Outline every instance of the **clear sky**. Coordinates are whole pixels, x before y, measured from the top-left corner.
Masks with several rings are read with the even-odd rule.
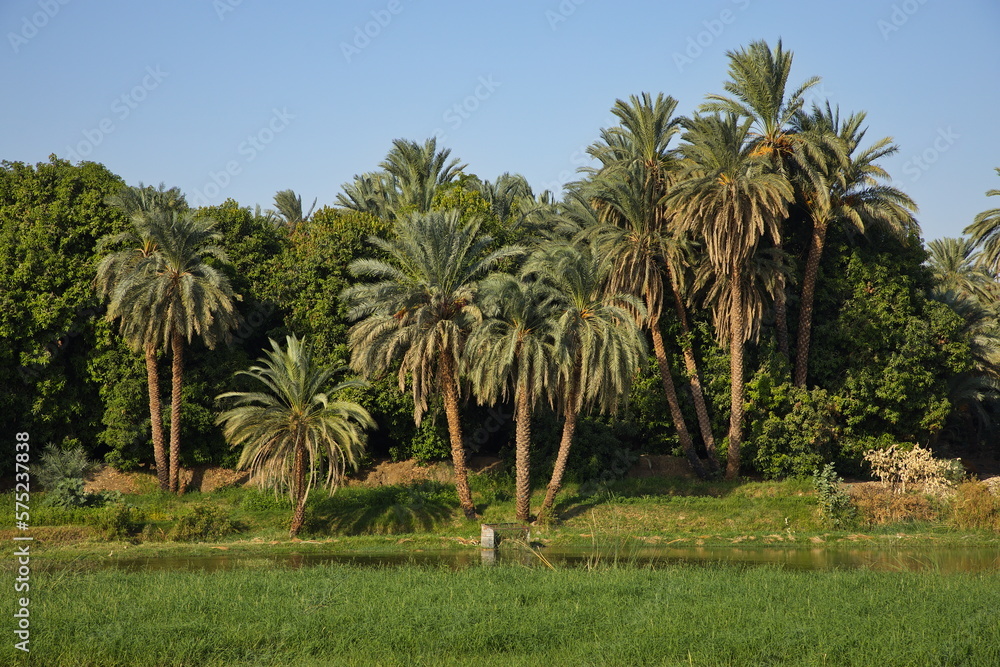
[[[897,183],[917,201],[925,240],[958,235],[977,212],[1000,205],[984,193],[1000,184],[994,168],[1000,166],[1000,49],[996,49],[1000,7],[996,0],[846,0],[834,3],[781,0],[712,0],[708,2],[565,0],[474,2],[415,0],[312,1],[216,0],[129,1],[121,0],[4,0],[0,5],[0,78],[6,96],[0,108],[0,159],[39,163],[49,156],[99,161],[131,183],[179,185],[193,204],[220,203],[231,196],[242,204],[270,206],[274,192],[292,187],[307,203],[332,204],[343,182],[376,168],[396,137],[422,141],[434,135],[480,177],[491,180],[505,171],[524,173],[536,190],[560,188],[586,160],[583,151],[612,120],[609,111],[615,100],[645,91],[666,93],[679,100],[678,113],[691,114],[707,93],[721,92],[727,69],[726,52],[763,38],[795,52],[791,83],[821,75],[818,95],[847,111],[867,110],[870,140],[892,135],[901,152],[884,163]]]

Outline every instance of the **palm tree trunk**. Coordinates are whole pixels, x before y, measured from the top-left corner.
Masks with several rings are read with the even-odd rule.
[[[305,450],[300,441],[301,435],[299,435],[296,442],[293,465],[293,470],[295,490],[294,492],[296,503],[290,530],[290,538],[296,537],[304,523],[306,498],[305,487]]]
[[[654,350],[672,418],[675,424],[680,442],[687,458],[698,476],[702,478],[707,478],[706,472],[696,452],[681,411],[663,341],[662,335],[659,329],[659,317],[650,321],[649,326],[653,340]]]
[[[824,220],[816,220],[814,222],[803,282],[795,365],[794,384],[798,387],[805,387],[807,375],[812,316],[819,265],[824,246],[828,223]]]
[[[516,491],[515,508],[517,521],[530,522],[530,497],[531,493],[530,480],[530,425],[531,413],[527,390],[522,387],[518,392],[515,419],[515,426],[516,438],[515,442],[516,456]]]
[[[786,361],[790,359],[789,338],[787,318],[787,304],[784,278],[779,278],[780,286],[775,299],[775,322],[777,342],[779,351],[784,357]]]
[[[160,489],[166,492],[170,487],[169,464],[164,442],[163,431],[162,411],[159,390],[159,380],[155,346],[151,345],[145,345],[145,360],[147,375],[147,384],[149,399],[149,406],[151,421],[151,431],[154,450],[154,457]]]
[[[553,472],[539,516],[539,520],[543,520],[551,510],[554,504],[554,500],[561,487],[561,482],[565,472],[576,426],[578,415],[576,405],[577,395],[575,386],[566,399],[565,419],[558,453]]]
[[[693,348],[693,341],[682,297],[673,275],[668,269],[670,276],[670,281],[674,297],[675,307],[681,325],[684,342],[682,346],[685,365],[688,376],[700,429],[708,456],[708,464],[713,473],[718,473],[720,467],[712,428],[701,384]]]
[[[170,491],[180,493],[179,474],[180,435],[181,427],[181,414],[183,363],[183,340],[180,332],[174,332],[171,339],[172,347],[172,385],[171,408],[170,442],[169,477]]]
[[[455,369],[454,359],[449,349],[441,352],[440,366],[442,390],[445,410],[448,423],[457,494],[460,502],[460,506],[468,519],[473,519],[477,516],[473,505],[468,481],[464,449],[462,440],[459,405],[457,379]]]
[[[732,310],[730,351],[731,359],[730,369],[731,375],[731,403],[729,437],[729,447],[727,457],[726,479],[734,479],[739,476],[742,435],[742,422],[744,410],[744,341],[745,315],[742,304],[741,286],[738,279],[734,281],[732,298],[733,304]]]
[[[779,352],[783,355],[786,361],[790,360],[789,337],[787,318],[787,302],[784,276],[779,275],[778,279],[779,283],[779,287],[774,306],[775,310],[775,321],[776,335]],[[775,245],[778,251],[782,251],[783,247],[783,241],[780,237]]]

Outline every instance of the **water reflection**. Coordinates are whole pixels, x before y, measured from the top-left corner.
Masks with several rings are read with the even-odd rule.
[[[366,567],[385,567],[413,565],[459,568],[511,563],[527,566],[582,567],[618,566],[652,568],[680,564],[737,564],[749,566],[768,565],[800,570],[865,569],[888,571],[938,571],[942,573],[1000,571],[1000,551],[995,548],[936,548],[887,550],[823,548],[648,547],[611,551],[590,549],[542,548],[534,550],[512,545],[494,550],[472,549],[460,551],[425,551],[402,553],[362,553],[294,554],[242,556],[227,554],[199,557],[161,557],[110,559],[101,561],[76,562],[76,567],[133,571],[155,571],[180,570],[209,572],[242,568],[270,569],[276,567],[298,568],[324,564],[347,564]],[[60,564],[46,564],[58,570]]]

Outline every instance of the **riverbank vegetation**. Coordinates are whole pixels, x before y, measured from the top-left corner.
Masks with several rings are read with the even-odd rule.
[[[818,79],[790,84],[793,56],[782,46],[756,42],[729,54],[728,81],[689,118],[676,115],[677,101],[665,94],[641,93],[611,104],[615,120],[587,150],[593,161],[563,193],[535,192],[521,175],[482,178],[435,141],[395,140],[377,169],[362,172],[318,210],[303,211],[301,196],[282,189],[271,212],[234,202],[192,209],[178,189],[128,186],[101,164],[52,159],[37,165],[4,162],[0,171],[0,385],[0,425],[6,433],[30,432],[31,442],[84,453],[120,470],[156,469],[159,489],[180,493],[183,467],[244,463],[278,491],[293,494],[292,532],[417,532],[483,518],[531,521],[540,513],[563,523],[621,503],[590,503],[582,488],[611,493],[642,454],[682,456],[706,486],[750,475],[813,489],[811,477],[829,465],[827,491],[836,490],[835,477],[872,475],[872,452],[926,450],[935,459],[995,465],[998,457],[1000,213],[984,210],[959,239],[922,244],[916,205],[879,163],[898,149],[890,138],[866,138],[865,115],[806,101]],[[306,341],[316,371],[329,385],[311,387],[300,406],[339,405],[358,427],[345,440],[271,421],[283,444],[237,433],[233,400],[255,401],[254,364],[283,340]],[[338,483],[350,464],[384,458],[451,462],[453,486],[341,491],[338,497],[303,500],[315,479]],[[885,523],[947,519],[974,501],[893,492],[852,500],[859,517],[890,505]],[[175,536],[181,516],[158,511],[164,498],[110,503],[102,532]],[[514,482],[469,481],[469,456],[490,455],[506,461]],[[80,501],[33,515],[90,516],[106,498],[89,498],[73,483],[61,492]],[[994,511],[984,504],[979,517],[953,521],[986,530]],[[652,515],[659,499],[679,502],[662,488],[638,504]],[[719,506],[753,486],[734,485],[719,494]],[[232,506],[232,527],[260,520]],[[760,530],[780,535],[789,527],[761,517]],[[206,508],[182,532],[213,522]]]

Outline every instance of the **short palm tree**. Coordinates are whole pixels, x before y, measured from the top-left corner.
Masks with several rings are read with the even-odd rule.
[[[340,298],[349,306],[348,318],[359,321],[350,329],[351,365],[356,371],[370,375],[386,372],[399,360],[399,389],[411,384],[415,407],[415,421],[419,423],[432,395],[439,394],[443,399],[447,419],[460,506],[469,518],[476,516],[467,477],[459,411],[459,370],[462,353],[468,333],[482,318],[477,300],[478,282],[504,259],[520,253],[520,248],[508,247],[489,251],[493,239],[479,233],[480,223],[477,219],[461,225],[458,211],[451,210],[409,214],[396,222],[396,237],[386,240],[374,238],[368,240],[386,254],[387,260],[365,259],[353,261],[349,268],[355,276],[375,279],[370,283],[359,283],[345,289]]]
[[[222,425],[225,438],[231,446],[244,446],[238,463],[239,469],[249,469],[253,479],[263,487],[287,490],[294,505],[290,534],[294,538],[302,527],[308,493],[322,468],[326,469],[325,485],[332,490],[336,488],[347,467],[356,468],[365,442],[364,430],[376,427],[369,413],[357,403],[332,398],[349,388],[364,386],[363,382],[356,380],[342,382],[326,390],[333,374],[316,363],[310,346],[294,336],[287,336],[285,349],[272,339],[270,351],[248,370],[236,373],[251,378],[265,385],[263,390],[223,393],[216,400],[235,399],[235,406],[219,415],[215,422]]]
[[[219,340],[228,341],[239,320],[233,301],[237,298],[224,274],[204,260],[210,256],[226,262],[225,253],[215,243],[222,237],[210,219],[196,218],[191,212],[157,211],[148,215],[148,228],[157,248],[138,260],[129,272],[121,277],[112,293],[108,313],[109,318],[122,318],[127,338],[138,340],[157,349],[170,347],[172,358],[172,381],[169,468],[169,488],[179,492],[179,472],[184,342],[190,343],[197,336],[211,349]]]
[[[549,392],[553,378],[554,356],[552,328],[558,315],[544,286],[536,282],[523,282],[508,274],[496,274],[482,281],[480,293],[482,309],[487,318],[472,331],[465,349],[465,368],[472,390],[482,404],[493,404],[500,400],[514,400],[516,475],[515,513],[518,521],[530,521],[530,473],[531,417],[537,402]]]
[[[523,278],[535,280],[546,287],[557,317],[550,327],[555,365],[552,392],[565,418],[557,457],[539,517],[543,518],[551,511],[566,469],[579,414],[584,410],[596,407],[603,412],[615,412],[622,398],[628,394],[646,353],[644,338],[634,315],[643,313],[644,307],[639,299],[627,294],[609,295],[605,289],[611,267],[587,248],[565,244],[548,244],[533,252],[522,269]]]
[[[918,228],[913,215],[917,208],[912,199],[900,190],[883,182],[889,180],[889,174],[876,162],[895,153],[898,149],[887,136],[865,149],[859,148],[867,129],[862,127],[865,113],[856,113],[844,119],[827,104],[824,109],[814,105],[809,114],[799,113],[794,124],[798,132],[813,147],[824,146],[826,155],[812,164],[809,179],[799,183],[804,196],[804,205],[812,221],[812,232],[802,285],[795,367],[793,380],[796,386],[802,387],[806,385],[813,309],[817,279],[827,231],[831,225],[840,224],[862,233],[873,227],[905,239],[908,234]]]
[[[719,339],[730,343],[731,405],[726,477],[731,479],[739,476],[744,404],[744,347],[760,324],[750,319],[754,281],[753,260],[764,235],[776,239],[780,233],[779,227],[793,194],[791,185],[753,146],[750,133],[751,121],[740,121],[735,114],[695,117],[686,123],[685,143],[679,148],[684,156],[686,176],[671,193],[670,200],[682,218],[703,240],[708,259],[717,275],[725,277],[724,290],[720,290],[713,310],[715,327]]]

